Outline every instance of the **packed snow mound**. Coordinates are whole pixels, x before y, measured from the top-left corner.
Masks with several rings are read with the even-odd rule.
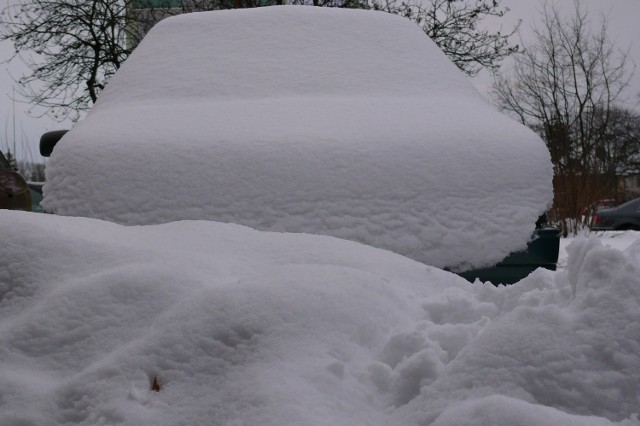
[[[156,26],[113,78],[92,111],[60,141],[48,163],[44,207],[55,214],[99,218],[130,225],[162,223],[187,219],[203,219],[240,224],[263,230],[330,235],[383,248],[431,265],[463,269],[488,265],[525,246],[537,218],[551,202],[551,165],[545,145],[534,133],[493,109],[417,25],[399,16],[369,11],[287,6],[190,14],[167,19]]]
[[[638,424],[640,366],[640,243],[623,252],[603,246],[597,241],[581,240],[569,247],[568,271],[557,273],[541,269],[510,288],[469,283],[455,275],[383,250],[331,237],[300,234],[261,232],[237,225],[205,221],[188,221],[129,227],[98,220],[0,210],[3,235],[0,258],[0,425],[175,425],[440,426],[481,425],[514,426]]]

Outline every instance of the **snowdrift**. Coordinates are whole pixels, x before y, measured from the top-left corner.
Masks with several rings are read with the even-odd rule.
[[[640,246],[637,242],[623,252],[602,246],[598,241],[582,240],[570,245],[567,272],[539,270],[513,287],[471,284],[457,276],[383,250],[327,236],[262,232],[238,225],[199,221],[128,227],[98,220],[0,210],[3,237],[0,252],[0,425],[157,425],[226,426],[230,425],[383,426],[461,426],[638,425],[640,370]],[[160,391],[151,391],[154,380]]]
[[[380,12],[289,6],[192,14],[165,19],[153,29],[112,80],[91,112],[60,141],[48,163],[44,207],[55,214],[98,218],[129,225],[156,224],[187,219],[203,219],[240,224],[261,230],[330,235],[393,251],[427,264],[461,270],[495,263],[526,244],[538,215],[548,207],[552,198],[550,157],[542,141],[531,131],[494,110],[417,26],[401,17]]]

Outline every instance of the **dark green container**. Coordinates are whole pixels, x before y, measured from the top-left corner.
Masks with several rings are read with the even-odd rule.
[[[476,278],[483,282],[489,281],[495,285],[504,284],[512,284],[519,281],[527,276],[537,268],[544,268],[555,271],[559,254],[560,232],[558,228],[543,228],[535,231],[532,239],[528,244],[526,250],[513,253],[496,265],[492,267],[479,269],[465,272],[458,274],[471,282],[475,282]]]

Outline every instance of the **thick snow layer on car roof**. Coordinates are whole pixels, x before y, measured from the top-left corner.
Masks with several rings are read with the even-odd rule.
[[[60,141],[48,163],[44,207],[57,214],[94,217],[125,224],[151,224],[186,219],[205,219],[242,224],[263,230],[312,233],[340,237],[387,249],[435,266],[465,268],[490,264],[525,245],[537,217],[551,202],[551,167],[546,147],[534,133],[496,111],[483,100],[468,81],[418,27],[404,18],[380,12],[288,6],[202,13],[169,18],[156,26],[115,76],[92,111]]]

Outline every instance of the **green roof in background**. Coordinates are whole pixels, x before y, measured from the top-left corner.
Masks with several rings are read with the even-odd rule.
[[[180,8],[182,5],[182,0],[134,0],[132,3],[132,8],[136,9],[159,8]]]

